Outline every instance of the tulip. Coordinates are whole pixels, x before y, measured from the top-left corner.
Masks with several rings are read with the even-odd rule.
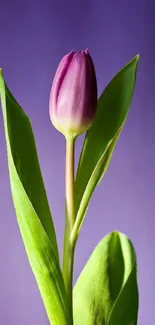
[[[97,107],[97,84],[95,70],[94,65],[88,50],[84,50],[86,51],[76,52],[73,51],[68,54],[64,56],[60,62],[54,78],[51,90],[49,107],[50,117],[51,120],[56,129],[63,133],[66,138],[69,137],[75,138],[79,135],[87,130],[91,126],[94,119]]]

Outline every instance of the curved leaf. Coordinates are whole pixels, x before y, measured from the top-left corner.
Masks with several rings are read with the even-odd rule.
[[[139,57],[136,56],[114,77],[103,92],[98,102],[98,109],[96,118],[91,128],[87,131],[82,149],[78,166],[75,184],[75,204],[76,216],[77,214],[75,225],[73,229],[73,233],[79,233],[90,198],[96,186],[100,181],[104,175],[109,164],[113,151],[126,119],[129,109],[134,91],[137,67]]]
[[[30,122],[26,115],[13,97],[6,85],[0,71],[0,92],[4,122],[10,180],[13,199],[19,226],[30,264],[34,274],[45,305],[46,310],[51,324],[60,325],[66,325],[70,324],[70,315],[68,302],[64,284],[59,264],[58,251],[54,227],[52,221],[46,194],[42,178],[37,155],[34,138]]]
[[[138,301],[137,273],[136,268],[136,258],[134,249],[132,243],[124,234],[117,232],[112,232],[102,239],[95,249],[79,277],[73,291],[74,325],[137,325]]]

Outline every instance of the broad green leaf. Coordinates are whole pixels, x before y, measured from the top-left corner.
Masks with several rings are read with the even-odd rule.
[[[131,242],[124,234],[117,232],[112,232],[102,239],[95,249],[79,277],[73,291],[73,303],[74,325],[137,325],[138,303],[138,295],[137,276],[135,251]]]
[[[26,115],[13,97],[6,85],[0,71],[0,93],[4,123],[7,151],[10,179],[12,194],[18,222],[21,233],[30,264],[34,274],[50,321],[52,325],[66,325],[70,324],[70,314],[68,302],[64,284],[59,264],[58,251],[55,233],[45,190],[42,178],[38,160],[34,138],[30,122]]]
[[[137,66],[139,57],[136,56],[114,77],[103,92],[98,102],[97,116],[91,128],[87,131],[84,142],[79,161],[75,183],[75,202],[76,222],[73,231],[74,232],[78,233],[83,222],[90,198],[96,186],[105,174],[111,158],[113,151],[126,119],[129,109],[134,91]]]

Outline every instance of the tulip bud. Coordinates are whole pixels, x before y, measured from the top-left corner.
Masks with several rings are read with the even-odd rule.
[[[64,134],[66,138],[69,137],[75,138],[80,134],[86,131],[91,125],[94,119],[97,107],[97,84],[94,65],[92,60],[87,50],[79,52],[72,51],[68,54],[64,56],[60,62],[54,78],[51,90],[50,97],[50,102],[49,107],[50,117],[53,124],[60,132]]]

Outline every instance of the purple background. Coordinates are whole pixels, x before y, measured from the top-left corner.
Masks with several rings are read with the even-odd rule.
[[[155,203],[155,115],[154,111],[155,77],[155,7],[153,0],[120,0],[114,1],[84,0],[78,1],[68,0],[62,1],[38,0],[16,1],[0,0],[0,65],[6,80],[14,95],[30,118],[33,126],[43,175],[58,237],[60,251],[62,251],[64,219],[64,164],[65,142],[63,136],[54,129],[50,123],[48,111],[48,103],[50,87],[56,68],[61,57],[72,49],[79,50],[88,47],[95,63],[98,82],[99,94],[115,73],[134,56],[138,53],[141,55],[137,79],[136,89],[129,116],[114,153],[112,161],[105,177],[96,190],[92,198],[89,209],[76,250],[75,275],[75,280],[98,241],[107,233],[116,229],[126,233],[134,243],[137,253],[139,272],[140,305],[138,325],[154,324],[155,292],[155,283],[154,279],[155,269]],[[0,271],[0,324],[7,325],[44,325],[49,323],[33,276],[29,266],[17,224],[10,191],[2,116],[0,112],[0,258],[1,262]],[[76,152],[77,160],[83,137],[77,141]]]

